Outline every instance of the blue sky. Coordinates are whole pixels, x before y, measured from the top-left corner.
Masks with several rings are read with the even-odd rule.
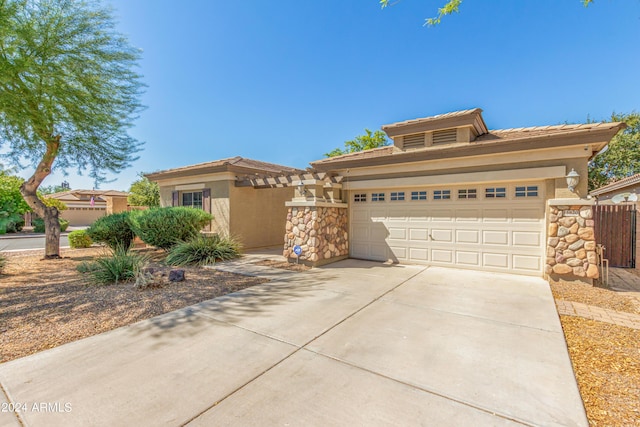
[[[302,168],[367,129],[377,129],[388,123],[480,106],[489,128],[507,128],[606,119],[614,112],[640,111],[640,0],[597,0],[586,9],[579,0],[464,0],[460,13],[446,18],[435,28],[421,26],[445,0],[403,0],[382,11],[377,0],[224,0],[107,0],[115,9],[119,30],[144,52],[140,70],[148,87],[142,101],[147,106],[130,134],[146,143],[138,161],[100,188],[127,189],[138,173],[183,166],[237,155]],[[65,178],[73,188],[92,188],[92,181],[70,169],[67,178],[58,173],[47,178],[43,185],[59,184]]]

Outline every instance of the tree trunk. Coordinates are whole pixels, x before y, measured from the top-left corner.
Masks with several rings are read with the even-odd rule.
[[[58,135],[49,138],[47,142],[47,149],[42,159],[39,163],[33,175],[21,185],[20,191],[28,205],[44,220],[45,228],[45,259],[55,259],[60,258],[59,252],[60,240],[60,227],[57,208],[46,206],[39,198],[37,194],[37,190],[41,183],[51,172],[51,167],[58,153],[61,137]]]

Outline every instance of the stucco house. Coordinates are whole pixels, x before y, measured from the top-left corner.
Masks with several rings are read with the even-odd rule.
[[[265,216],[274,228],[273,237],[284,238],[284,255],[318,265],[347,257],[383,261],[444,266],[540,276],[564,276],[588,281],[598,276],[593,241],[592,201],[587,199],[587,164],[625,124],[619,123],[598,123],[489,130],[479,108],[390,124],[382,127],[394,143],[386,147],[313,161],[310,170],[269,170],[282,176],[248,178],[232,171],[233,163],[222,161],[214,162],[216,182],[225,182],[219,195],[211,195],[218,216],[224,222],[244,222],[249,200],[261,199],[260,210],[274,212]],[[148,175],[149,179],[159,182],[164,205],[171,205],[183,199],[180,192],[209,186],[203,176],[207,163]],[[280,197],[259,197],[265,187]],[[277,213],[286,204],[286,213],[279,218]],[[248,230],[243,236],[250,239],[254,232]],[[244,209],[233,209],[233,205],[244,205]]]
[[[187,166],[154,172],[145,175],[149,180],[159,183],[161,206],[188,206],[202,209],[212,214],[214,218],[207,231],[233,236],[241,241],[245,249],[273,246],[281,244],[284,231],[285,202],[292,198],[294,191],[285,177],[304,171],[290,167],[239,157],[223,159]],[[283,183],[279,186],[275,183],[254,185],[249,181],[254,178],[265,180],[278,176]]]
[[[89,226],[99,218],[106,215],[127,210],[127,201],[128,193],[114,190],[89,190],[77,189],[52,194],[47,196],[48,197],[62,201],[68,208],[60,213],[60,217],[69,221],[69,226]]]

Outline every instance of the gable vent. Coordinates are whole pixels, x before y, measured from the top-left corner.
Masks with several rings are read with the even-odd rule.
[[[455,143],[457,139],[457,129],[447,129],[449,130],[433,131],[433,145],[438,144]]]
[[[425,148],[425,133],[418,133],[420,134],[405,135],[403,138],[403,146],[404,150],[409,149]]]

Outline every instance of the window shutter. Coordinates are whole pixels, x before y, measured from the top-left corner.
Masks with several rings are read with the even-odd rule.
[[[172,194],[172,206],[179,206],[179,192],[177,191],[173,191]]]
[[[203,205],[204,212],[211,213],[211,189],[207,188],[206,188],[202,190]],[[204,228],[205,231],[211,231],[211,226],[209,222]]]

